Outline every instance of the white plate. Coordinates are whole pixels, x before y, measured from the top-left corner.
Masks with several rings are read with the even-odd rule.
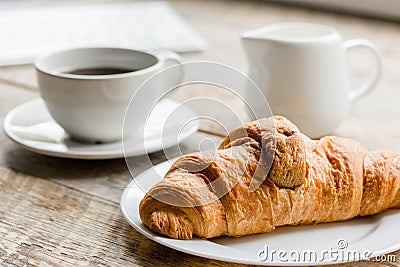
[[[11,140],[31,151],[47,155],[66,158],[89,159],[101,159],[124,158],[124,151],[122,141],[98,144],[78,142],[71,139],[65,134],[63,130],[52,118],[48,112],[42,99],[38,98],[22,104],[12,109],[5,118],[4,123],[4,130]],[[176,133],[178,129],[169,129],[163,133],[169,133],[174,136],[163,136],[158,131],[152,131],[159,133],[146,137],[146,150],[143,145],[139,145],[135,140],[129,139],[124,139],[125,153],[126,156],[137,156],[146,154],[177,145],[181,141],[187,138],[198,130],[199,125],[198,121],[194,121],[178,133],[180,133],[178,139]],[[156,122],[151,124],[152,116],[150,116],[148,125],[160,125],[160,116],[167,119],[168,115],[175,116],[173,119],[174,123],[173,127],[177,127],[191,117],[195,117],[195,114],[188,108],[184,106],[180,106],[177,102],[166,99],[159,103],[152,114],[162,114],[153,119]],[[29,126],[46,125],[43,127],[39,126],[35,131],[44,136],[48,136],[49,128],[54,134],[49,136],[53,140],[35,139],[21,135],[16,129],[25,129]],[[179,105],[180,113],[172,112]]]
[[[206,240],[201,239],[185,240],[177,240],[157,235],[151,231],[141,222],[138,211],[140,202],[145,192],[150,188],[164,175],[171,165],[171,162],[163,162],[137,176],[125,189],[121,198],[121,210],[128,222],[139,232],[154,241],[171,248],[187,253],[212,259],[245,264],[272,265],[279,266],[288,265],[292,266],[305,265],[324,265],[356,260],[362,254],[373,257],[395,251],[400,248],[400,230],[398,226],[400,219],[400,213],[395,210],[390,210],[378,215],[367,217],[360,217],[349,221],[305,226],[290,226],[280,227],[270,233],[252,235],[240,237],[223,237]],[[258,254],[262,251],[268,250],[269,259],[264,261],[260,260]],[[278,252],[283,251],[281,255],[282,260],[278,260]],[[273,257],[271,255],[272,251],[276,251]],[[264,252],[260,257],[266,257]],[[286,257],[282,256],[286,251]]]

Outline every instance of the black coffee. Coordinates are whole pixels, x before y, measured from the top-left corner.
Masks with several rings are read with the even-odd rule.
[[[136,71],[136,69],[119,68],[113,67],[100,67],[96,68],[87,68],[77,69],[69,71],[63,72],[67,74],[82,75],[104,75],[121,74]]]

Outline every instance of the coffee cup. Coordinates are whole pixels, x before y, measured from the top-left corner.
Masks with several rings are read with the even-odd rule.
[[[131,98],[143,82],[151,76],[169,66],[181,63],[181,58],[173,52],[154,53],[122,48],[115,48],[97,47],[95,48],[80,48],[55,52],[40,58],[35,62],[36,71],[41,95],[49,112],[56,122],[66,130],[72,138],[83,141],[94,142],[108,142],[121,140],[124,115]],[[164,84],[160,84],[150,90],[146,91],[140,102],[145,106],[152,105],[149,102],[161,95],[167,86]],[[180,79],[178,72],[174,79]],[[143,122],[138,120],[137,125]],[[133,136],[136,130],[132,129]],[[139,113],[141,108],[137,106]]]
[[[364,39],[358,39],[343,41],[342,37],[336,29],[324,25],[305,23],[279,23],[242,33],[242,41],[247,54],[249,65],[249,77],[257,84],[269,103],[273,114],[286,116],[296,124],[306,134],[314,138],[333,133],[335,129],[346,116],[352,102],[365,95],[373,89],[379,80],[381,71],[381,60],[378,50],[372,42]],[[375,64],[374,72],[359,89],[350,90],[348,69],[346,58],[346,52],[355,47],[365,47],[370,49],[373,53]],[[248,96],[252,108],[261,110],[266,109],[261,101]]]

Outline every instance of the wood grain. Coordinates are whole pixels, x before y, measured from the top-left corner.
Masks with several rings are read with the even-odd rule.
[[[0,129],[0,266],[75,266],[79,265],[94,266],[232,266],[232,264],[200,258],[176,251],[157,244],[142,236],[126,223],[119,211],[119,201],[122,190],[132,179],[124,160],[85,161],[53,158],[32,153],[17,146],[5,136],[4,131]],[[227,64],[246,73],[247,63],[241,47],[239,36],[242,31],[276,22],[291,21],[305,21],[325,24],[338,28],[346,39],[360,37],[370,39],[381,48],[383,59],[383,76],[375,92],[354,104],[348,118],[337,130],[335,134],[351,137],[358,140],[372,149],[388,149],[400,152],[400,125],[399,121],[400,109],[398,102],[400,98],[398,67],[400,63],[400,31],[399,24],[303,9],[252,1],[186,1],[172,0],[171,4],[207,41],[209,46],[204,53],[187,53],[182,56],[187,60],[208,60]],[[0,122],[11,107],[39,96],[33,65],[0,67]],[[350,57],[352,80],[354,86],[361,83],[369,74],[369,53],[361,51],[353,53]],[[178,148],[167,150],[168,157],[172,157],[198,150],[200,141],[208,137],[218,143],[221,137],[199,132]],[[181,100],[207,95],[236,105],[232,96],[216,92],[215,88],[203,88],[175,96]],[[128,160],[134,177],[150,166],[148,157],[134,157]],[[372,262],[350,263],[339,266],[400,266],[400,251],[391,254],[398,256],[395,263]],[[151,163],[157,163],[165,160],[165,153],[159,152],[149,155]],[[205,123],[201,126],[204,131],[221,133],[217,126]],[[214,109],[216,116],[224,116]]]
[[[162,246],[143,237],[130,226],[123,218],[120,212],[118,203],[74,189],[61,185],[56,182],[26,175],[0,166],[0,203],[2,203],[2,211],[0,215],[0,266],[21,266],[25,265],[36,266],[168,266],[202,266],[206,264],[216,266],[226,266],[223,262],[208,260],[182,253]]]

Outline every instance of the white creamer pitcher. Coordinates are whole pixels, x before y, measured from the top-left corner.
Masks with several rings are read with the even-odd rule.
[[[381,70],[381,63],[379,53],[375,46],[368,40],[356,39],[344,42],[340,34],[336,29],[322,25],[305,23],[280,23],[242,33],[242,40],[249,64],[249,77],[259,86],[269,103],[274,115],[282,115],[287,117],[299,127],[302,132],[314,138],[333,133],[334,130],[347,115],[351,102],[368,93],[378,82]],[[350,90],[346,54],[349,48],[363,46],[370,48],[374,55],[376,65],[374,73],[361,88]],[[253,109],[261,109],[258,99],[247,96],[246,98]]]

